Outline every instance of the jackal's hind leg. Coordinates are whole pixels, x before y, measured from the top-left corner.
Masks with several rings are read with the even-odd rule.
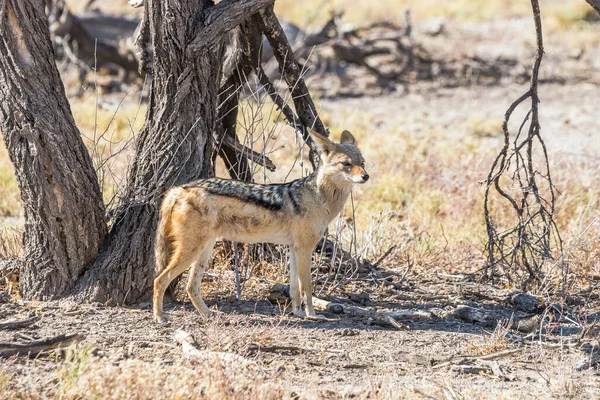
[[[194,247],[186,247],[180,246],[175,249],[171,257],[168,265],[154,281],[153,308],[154,319],[160,323],[164,323],[168,321],[164,316],[163,311],[163,301],[165,292],[171,282],[186,270],[197,256],[198,249]]]
[[[186,290],[192,302],[197,310],[202,314],[204,318],[208,318],[213,313],[204,302],[201,295],[201,283],[204,272],[212,253],[214,241],[206,244],[191,268]]]

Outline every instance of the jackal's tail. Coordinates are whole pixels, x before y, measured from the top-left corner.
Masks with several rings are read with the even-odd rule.
[[[171,227],[171,213],[177,199],[177,195],[175,190],[169,190],[162,202],[160,209],[159,221],[156,233],[155,248],[155,276],[157,276],[167,267],[170,257],[170,246],[169,235]]]

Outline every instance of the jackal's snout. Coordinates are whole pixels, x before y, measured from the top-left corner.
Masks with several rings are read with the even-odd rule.
[[[350,174],[352,182],[361,184],[367,182],[369,178],[369,176],[363,166],[354,166],[352,169]]]

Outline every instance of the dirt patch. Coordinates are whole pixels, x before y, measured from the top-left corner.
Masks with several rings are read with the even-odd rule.
[[[2,361],[2,376],[11,376],[4,389],[16,397],[77,396],[109,396],[113,381],[129,375],[129,390],[119,398],[195,397],[207,392],[206,381],[225,379],[229,386],[222,388],[233,397],[244,398],[265,389],[275,397],[294,393],[303,398],[335,398],[359,396],[387,398],[415,397],[420,392],[440,399],[448,390],[469,398],[495,398],[502,396],[521,398],[561,397],[590,398],[599,395],[600,372],[584,364],[593,361],[598,348],[597,324],[600,320],[598,289],[587,294],[587,306],[571,298],[572,306],[544,304],[538,312],[543,323],[529,332],[510,329],[506,321],[466,321],[455,310],[469,307],[491,315],[518,315],[519,311],[510,304],[483,299],[474,288],[481,288],[459,275],[413,280],[403,290],[362,278],[343,288],[332,300],[380,312],[421,311],[429,317],[403,321],[410,329],[401,330],[379,327],[368,320],[327,312],[323,321],[302,320],[288,316],[283,305],[268,301],[266,297],[237,300],[207,295],[208,305],[223,312],[205,322],[189,302],[168,304],[166,311],[173,321],[167,327],[153,323],[149,303],[130,308],[78,304],[71,302],[25,302],[4,297],[0,309],[3,319],[23,319],[35,314],[42,318],[33,325],[22,329],[0,331],[0,342],[26,341],[69,333],[83,334],[85,339],[65,352],[40,355],[33,359],[20,357]],[[187,355],[173,336],[177,328],[191,334],[202,356]],[[186,389],[168,380],[169,376],[186,377]],[[164,381],[164,385],[144,387],[139,380]],[[77,372],[66,382],[64,372],[74,368]],[[390,273],[388,279],[399,278]]]

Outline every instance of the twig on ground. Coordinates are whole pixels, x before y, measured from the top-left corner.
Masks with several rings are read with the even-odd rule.
[[[493,368],[486,366],[464,365],[453,365],[451,369],[454,372],[466,374],[476,374],[478,375],[482,373],[491,373]]]
[[[514,354],[521,352],[524,349],[520,348],[514,348],[516,349],[511,349],[497,352],[488,354],[483,356],[480,356],[479,359],[484,360],[494,360],[508,356]]]
[[[249,346],[249,350],[255,352],[267,352],[280,354],[291,355],[296,355],[307,352],[312,350],[300,348],[296,346],[280,345],[262,345],[257,343],[253,343]]]
[[[333,303],[326,300],[320,299],[313,297],[313,301],[315,308],[340,314],[342,313],[350,316],[357,317],[368,320],[374,324],[386,327],[392,327],[401,330],[407,330],[411,328],[407,325],[397,321],[392,317],[384,313],[350,305],[341,303]],[[340,308],[342,312],[339,312]]]
[[[219,361],[226,364],[231,366],[234,365],[248,366],[253,362],[238,354],[223,352],[203,351],[196,348],[197,344],[192,335],[180,328],[175,331],[173,338],[182,345],[182,350],[185,355],[209,362]]]
[[[5,329],[21,329],[32,325],[36,322],[40,320],[41,317],[36,315],[26,319],[20,320],[10,320],[2,322],[0,322],[0,330]]]
[[[51,338],[23,343],[5,342],[0,342],[0,357],[7,358],[16,355],[28,355],[29,357],[33,357],[43,352],[63,348],[80,341],[84,339],[84,335],[75,333],[77,334],[64,334]]]

